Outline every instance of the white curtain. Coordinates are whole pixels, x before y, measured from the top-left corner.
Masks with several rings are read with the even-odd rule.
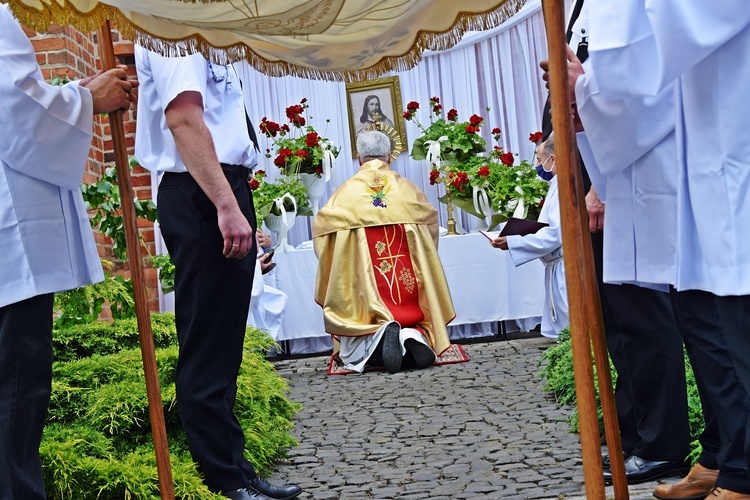
[[[469,35],[452,50],[426,54],[421,62],[411,70],[387,75],[399,77],[403,109],[409,101],[418,101],[421,106],[419,117],[422,122],[428,121],[427,106],[430,97],[439,96],[446,112],[450,108],[458,109],[460,121],[467,120],[471,114],[485,115],[485,108],[490,107],[482,133],[488,144],[492,145],[491,128],[498,127],[502,130],[501,145],[505,150],[519,153],[521,159],[531,160],[534,148],[528,139],[529,134],[540,129],[542,111],[547,92],[541,79],[540,61],[547,57],[546,41],[540,0],[530,0],[516,16],[494,30]],[[237,69],[243,81],[249,115],[256,127],[263,117],[281,123],[285,121],[284,109],[306,97],[310,106],[307,117],[319,132],[333,141],[341,150],[321,205],[335,189],[358,170],[358,161],[352,159],[348,123],[345,84],[310,80],[293,77],[274,78],[259,73],[243,63],[238,63]],[[438,202],[438,188],[428,184],[428,166],[424,161],[413,161],[405,151],[391,164],[394,169],[417,184],[439,211],[441,225],[445,226],[447,215],[444,205]],[[288,235],[293,246],[311,238],[311,217],[299,217]],[[456,216],[458,225],[470,231],[478,220],[457,209]],[[271,180],[278,176],[278,168],[262,155],[259,167],[267,172]],[[420,132],[412,122],[406,122],[407,144],[409,148]],[[259,134],[261,153],[272,146],[270,140]]]

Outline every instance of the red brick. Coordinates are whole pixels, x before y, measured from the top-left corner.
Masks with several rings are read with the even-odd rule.
[[[61,50],[65,48],[65,42],[62,38],[56,37],[50,37],[48,38],[40,38],[32,39],[32,44],[36,52],[55,51]]]

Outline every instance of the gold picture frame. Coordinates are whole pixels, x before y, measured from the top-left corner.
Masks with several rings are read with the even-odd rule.
[[[356,145],[356,135],[367,127],[368,130],[377,129],[387,131],[393,145],[393,159],[401,152],[407,151],[407,145],[401,98],[401,93],[398,77],[387,77],[364,82],[350,83],[346,85],[347,106],[351,146],[353,158],[357,158]]]

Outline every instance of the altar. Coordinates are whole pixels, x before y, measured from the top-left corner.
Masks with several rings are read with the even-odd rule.
[[[516,268],[507,252],[491,247],[485,237],[478,233],[440,237],[438,251],[444,268],[457,316],[449,325],[450,339],[497,334],[500,322],[511,320],[522,330],[531,329],[539,323],[544,301],[544,266],[536,260]],[[323,352],[332,347],[330,336],[324,330],[322,308],[313,300],[317,266],[317,259],[311,247],[287,252],[276,252],[273,258],[277,265],[265,278],[267,284],[285,292],[289,299],[282,325],[276,340],[287,345],[291,354]]]

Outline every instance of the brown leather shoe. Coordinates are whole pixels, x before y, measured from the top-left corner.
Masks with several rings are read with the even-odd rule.
[[[712,489],[710,493],[706,498],[706,500],[750,500],[750,494],[740,493],[725,489],[725,488],[716,487]]]
[[[702,500],[712,491],[719,471],[707,468],[697,463],[683,479],[675,484],[662,484],[658,486],[653,493],[654,497],[663,500]]]

